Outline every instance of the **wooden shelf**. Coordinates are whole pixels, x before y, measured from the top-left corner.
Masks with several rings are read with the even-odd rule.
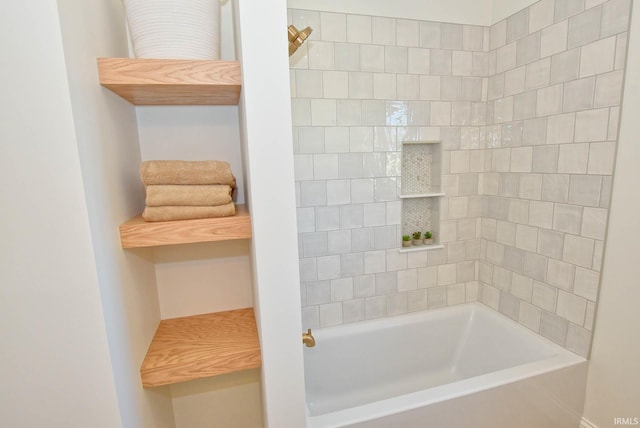
[[[98,67],[101,85],[135,105],[237,105],[241,88],[241,74],[239,62],[233,61],[142,59],[124,58],[98,58]]]
[[[161,321],[140,370],[143,387],[153,387],[224,374],[242,370],[261,367],[261,354],[253,308],[163,320]]]
[[[123,248],[133,248],[190,243],[220,241],[251,238],[251,221],[249,213],[245,205],[236,205],[236,215],[228,217],[187,220],[155,222],[145,222],[140,215],[120,225],[121,244]]]

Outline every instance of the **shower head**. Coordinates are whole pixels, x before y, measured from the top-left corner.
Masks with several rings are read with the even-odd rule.
[[[288,26],[289,53],[289,56],[293,55],[294,52],[300,47],[313,31],[311,27],[307,27],[300,31],[293,25]]]

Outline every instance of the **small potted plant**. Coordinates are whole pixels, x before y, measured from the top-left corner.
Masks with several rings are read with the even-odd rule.
[[[414,232],[412,236],[413,238],[413,242],[412,240],[413,246],[419,246],[423,244],[421,237],[422,237],[422,233],[418,231],[416,232]]]
[[[433,237],[431,232],[430,231],[426,231],[424,234],[424,244],[427,245],[432,245],[433,243]]]
[[[412,245],[411,240],[411,236],[409,235],[403,235],[402,238],[402,246],[405,247],[409,247]]]

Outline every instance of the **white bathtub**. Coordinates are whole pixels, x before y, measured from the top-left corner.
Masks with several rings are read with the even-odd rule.
[[[571,353],[479,303],[475,303],[418,313],[316,330],[314,334],[318,345],[304,350],[308,428],[332,427],[455,428],[553,428],[578,427],[583,408],[587,364],[585,359]]]

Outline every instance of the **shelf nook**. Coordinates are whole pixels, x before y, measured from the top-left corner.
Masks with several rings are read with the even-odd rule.
[[[261,356],[256,324],[253,309],[248,308],[229,311],[171,319],[161,321],[140,369],[143,387],[153,387],[224,374],[237,371],[261,367]]]
[[[421,232],[430,231],[434,237],[434,244],[399,248],[400,252],[418,251],[443,248],[439,243],[440,198],[446,195],[441,190],[441,145],[439,141],[408,141],[402,143],[401,198],[402,204],[402,235],[411,235],[415,232]]]
[[[98,65],[100,84],[135,105],[238,105],[241,87],[241,73],[239,61],[183,60],[116,58],[98,58]]]

